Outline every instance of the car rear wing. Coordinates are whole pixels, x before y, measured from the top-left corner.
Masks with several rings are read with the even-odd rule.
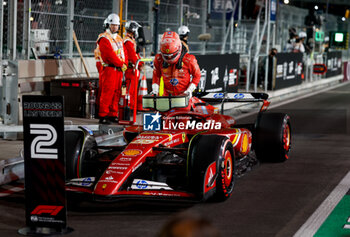
[[[226,102],[263,102],[263,101],[268,99],[269,95],[265,93],[203,93],[203,95],[197,96],[202,100],[208,102],[215,102],[219,103]]]
[[[263,103],[260,109],[260,113],[261,112],[265,111],[268,107],[270,103],[267,99],[268,99],[269,95],[265,93],[230,93],[224,92],[226,93],[217,92],[219,93],[205,93],[197,94],[198,97],[202,100],[206,102],[219,103],[221,103],[221,112],[223,115],[224,109],[224,103],[227,102],[237,102],[250,103],[261,102]]]

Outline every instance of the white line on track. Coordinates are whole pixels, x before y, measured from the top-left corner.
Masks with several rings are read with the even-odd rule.
[[[350,187],[350,173],[349,171],[342,180],[336,187],[322,203],[316,210],[308,219],[295,234],[294,237],[304,237],[313,236],[317,231],[339,202],[347,192]]]

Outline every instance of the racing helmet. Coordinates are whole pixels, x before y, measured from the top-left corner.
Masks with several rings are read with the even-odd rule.
[[[135,21],[127,21],[125,25],[125,29],[129,32],[133,33],[136,40],[137,37],[138,39],[138,30],[141,26],[140,24]]]
[[[168,31],[163,34],[163,35],[160,42],[160,49],[162,57],[165,62],[169,64],[173,64],[177,63],[178,59],[180,58],[182,46],[181,41],[178,34],[172,31]]]
[[[190,32],[189,28],[187,26],[183,25],[184,26],[180,26],[178,30],[178,35],[179,33],[180,38],[183,37],[189,36],[188,35]]]
[[[106,18],[108,25],[114,24],[115,25],[120,25],[120,19],[118,15],[114,13],[111,14],[107,16],[109,17]]]

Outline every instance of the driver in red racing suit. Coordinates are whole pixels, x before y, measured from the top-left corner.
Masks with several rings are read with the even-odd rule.
[[[160,49],[161,53],[156,55],[154,61],[154,65],[152,87],[152,94],[159,94],[159,86],[161,77],[163,77],[164,85],[164,96],[170,95],[178,95],[186,93],[192,96],[192,92],[196,89],[201,77],[200,69],[195,56],[188,53],[182,50],[181,40],[176,32],[168,31],[163,34],[160,43]],[[189,107],[185,109],[190,109],[190,105]]]

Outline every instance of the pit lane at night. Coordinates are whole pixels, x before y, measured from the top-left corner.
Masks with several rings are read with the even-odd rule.
[[[211,202],[195,204],[178,204],[165,205],[157,203],[127,201],[115,204],[97,205],[84,203],[79,207],[68,211],[68,226],[75,230],[67,236],[156,236],[162,226],[172,216],[181,211],[197,212],[210,220],[223,236],[293,236],[314,212],[350,170],[350,110],[350,83],[343,86],[269,110],[289,113],[292,120],[293,133],[290,160],[284,163],[265,163],[261,164],[237,180],[233,195],[227,201],[220,203]],[[17,236],[17,230],[25,226],[25,206],[24,191],[14,193],[6,197],[0,198],[0,230],[1,236]],[[238,121],[244,123],[255,118],[248,117]],[[341,227],[346,223],[340,223]]]

